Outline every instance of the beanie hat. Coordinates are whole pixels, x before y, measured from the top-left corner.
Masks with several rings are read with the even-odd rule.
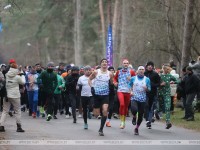
[[[154,63],[151,61],[147,62],[147,65],[145,66],[150,66],[150,65],[154,67]]]
[[[114,70],[114,68],[115,67],[111,66],[107,69],[110,71],[111,69]]]
[[[77,66],[73,66],[71,70],[72,71],[79,71],[79,67]]]
[[[189,71],[192,71],[192,67],[190,66],[189,65],[186,69]]]
[[[87,70],[91,70],[91,66],[88,65],[84,67],[85,72]]]
[[[14,59],[10,59],[9,62],[9,64],[15,63],[16,65],[16,61]]]
[[[54,67],[54,62],[48,62],[47,65],[47,67]]]

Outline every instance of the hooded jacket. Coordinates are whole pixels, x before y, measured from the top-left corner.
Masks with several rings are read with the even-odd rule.
[[[25,79],[24,75],[20,76],[18,75],[19,71],[19,70],[14,68],[10,68],[7,74],[6,75],[6,81],[7,97],[10,98],[20,98],[19,84],[20,85],[24,85],[25,83]]]

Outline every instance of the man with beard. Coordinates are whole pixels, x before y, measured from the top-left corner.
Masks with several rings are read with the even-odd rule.
[[[47,65],[47,70],[43,71],[38,78],[38,82],[40,82],[41,81],[44,92],[46,102],[47,106],[47,117],[46,121],[50,121],[52,119],[53,109],[53,100],[54,92],[56,88],[58,83],[57,78],[57,76],[55,72],[53,72],[54,64],[53,62],[49,62]]]
[[[101,122],[100,126],[99,133],[100,136],[104,136],[103,130],[105,123],[107,119],[108,112],[109,98],[109,82],[112,83],[113,83],[113,74],[108,71],[108,62],[105,58],[101,60],[100,65],[101,63],[101,68],[94,71],[90,76],[88,82],[90,86],[91,87],[92,87],[91,92],[93,93],[94,97],[94,115],[97,116],[100,114],[100,109],[102,109],[102,115]],[[92,80],[94,80],[94,83],[92,83]]]
[[[75,66],[73,66],[71,70],[71,75],[67,76],[65,79],[65,85],[68,91],[67,92],[69,93],[69,97],[71,104],[72,108],[73,122],[74,123],[76,123],[77,119],[76,118],[76,109],[77,97],[77,93],[76,86],[78,81],[79,75],[79,67]]]

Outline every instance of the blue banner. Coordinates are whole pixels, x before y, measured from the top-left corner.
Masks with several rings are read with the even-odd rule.
[[[106,44],[107,42],[106,47],[106,57],[108,61],[108,66],[113,66],[113,50],[112,35],[112,27],[110,24],[108,27],[107,41]]]
[[[3,29],[2,28],[2,23],[0,21],[0,31],[1,33]]]

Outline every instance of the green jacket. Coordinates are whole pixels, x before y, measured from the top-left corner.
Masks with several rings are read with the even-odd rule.
[[[57,74],[54,72],[52,72],[50,73],[45,70],[46,71],[43,71],[37,79],[37,83],[38,81],[39,85],[41,81],[41,84],[43,91],[50,94],[50,93],[54,93],[55,90],[57,86],[58,82],[57,78]]]
[[[54,94],[61,94],[61,90],[62,91],[59,87],[61,87],[63,90],[65,86],[65,81],[62,76],[61,76],[57,74],[57,78],[58,82],[57,86],[54,92]]]

